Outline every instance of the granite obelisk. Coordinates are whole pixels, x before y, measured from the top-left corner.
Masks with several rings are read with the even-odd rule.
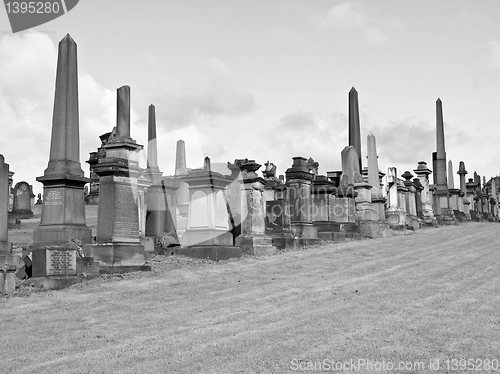
[[[449,189],[447,179],[446,153],[445,148],[444,126],[442,105],[442,101],[438,98],[436,102],[436,150],[433,154],[434,182],[436,187],[435,194],[435,214],[438,221],[442,223],[455,223],[453,211],[450,206]]]
[[[386,198],[382,194],[380,186],[379,176],[378,159],[376,147],[376,139],[374,135],[370,132],[367,137],[367,148],[368,170],[368,182],[372,187],[370,191],[371,193],[371,201],[379,217],[379,220],[385,221],[385,206]]]
[[[156,116],[155,111],[155,106],[151,104],[149,107],[148,124],[148,131],[147,166],[146,173],[152,184],[147,190],[147,210],[146,217],[145,236],[159,238],[168,235],[170,244],[178,244],[178,240],[175,221],[176,216],[175,199],[175,195],[178,185],[177,179],[173,178],[162,178],[162,173],[158,167],[157,156]]]
[[[187,217],[189,208],[189,196],[188,185],[185,181],[181,180],[179,182],[179,188],[177,192],[177,206],[179,211],[179,215],[183,217]],[[178,140],[176,146],[176,155],[175,176],[183,176],[188,174],[189,170],[186,166],[186,159],[185,142],[182,140]]]
[[[73,239],[79,239],[86,243],[91,242],[91,229],[85,225],[84,185],[91,180],[84,177],[84,173],[81,168],[79,150],[79,120],[78,95],[77,45],[68,33],[59,44],[51,141],[49,162],[43,176],[35,179],[44,184],[44,202],[40,225],[34,231],[34,244],[64,244]]]
[[[363,170],[362,166],[361,145],[360,125],[359,114],[358,93],[353,86],[349,93],[349,141],[348,145],[353,146],[357,153],[359,160],[359,171]]]

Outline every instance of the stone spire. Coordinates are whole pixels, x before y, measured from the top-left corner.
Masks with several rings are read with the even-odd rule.
[[[436,129],[437,149],[436,147],[437,153],[437,159],[445,159],[446,157],[445,147],[444,128],[443,116],[442,105],[442,101],[438,98],[436,102]]]
[[[148,120],[148,140],[147,161],[147,165],[148,169],[158,169],[157,156],[157,145],[156,126],[156,122],[155,107],[152,103],[149,107]]]
[[[376,147],[376,139],[374,135],[370,132],[367,137],[368,175],[368,183],[372,186],[371,193],[372,197],[381,197],[382,195],[380,187],[379,178],[378,159]]]
[[[361,145],[360,128],[359,112],[358,97],[358,93],[353,86],[349,93],[349,145],[354,147],[356,151],[359,158],[359,170],[362,170]]]
[[[176,158],[175,171],[175,175],[180,175],[179,170],[181,173],[186,170],[186,158],[185,143],[182,139],[177,141],[176,150]]]
[[[450,189],[454,189],[454,182],[453,165],[452,160],[449,160],[448,163],[448,188]]]
[[[130,138],[130,86],[125,85],[117,89],[117,127],[116,132],[118,137],[123,138]]]
[[[44,176],[66,174],[80,176],[84,175],[80,163],[79,130],[78,87],[77,52],[77,45],[68,33],[59,43],[58,59],[57,64],[51,140],[48,168],[45,171]]]

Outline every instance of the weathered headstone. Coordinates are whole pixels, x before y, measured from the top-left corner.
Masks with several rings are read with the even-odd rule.
[[[23,181],[16,184],[14,188],[14,199],[13,208],[11,214],[15,217],[19,219],[27,219],[33,217],[33,213],[31,207],[31,196],[33,195],[31,186],[26,182]]]
[[[43,176],[36,179],[44,185],[44,201],[40,225],[34,231],[34,244],[47,245],[65,244],[74,239],[78,239],[90,244],[91,238],[91,230],[85,222],[84,185],[90,181],[84,174],[81,168],[80,159],[78,95],[77,46],[68,33],[59,44],[51,141],[49,162]]]

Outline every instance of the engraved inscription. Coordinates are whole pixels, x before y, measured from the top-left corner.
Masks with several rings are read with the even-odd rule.
[[[139,238],[139,225],[138,210],[131,185],[125,184],[115,184],[115,203],[116,205],[114,213],[114,217],[113,236],[117,238],[129,238],[134,239]]]
[[[45,193],[44,204],[45,205],[62,205],[62,198],[61,191],[57,190],[49,190]]]
[[[47,275],[76,275],[76,250],[57,250],[47,249],[46,259],[47,258],[46,264],[47,266]]]

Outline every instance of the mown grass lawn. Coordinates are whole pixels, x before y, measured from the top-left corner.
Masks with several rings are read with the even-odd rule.
[[[350,242],[260,258],[244,258],[237,261],[210,263],[173,257],[157,257],[152,260],[153,272],[97,279],[59,291],[49,291],[0,300],[0,373],[283,373],[299,371],[315,362],[331,364],[369,360],[373,363],[423,362],[426,369],[403,372],[461,372],[446,369],[446,359],[451,366],[453,359],[500,360],[500,225],[496,223],[467,223],[460,226],[421,230],[412,235]],[[440,359],[440,371],[430,371],[429,363]],[[358,367],[358,372],[369,372],[366,367]]]

